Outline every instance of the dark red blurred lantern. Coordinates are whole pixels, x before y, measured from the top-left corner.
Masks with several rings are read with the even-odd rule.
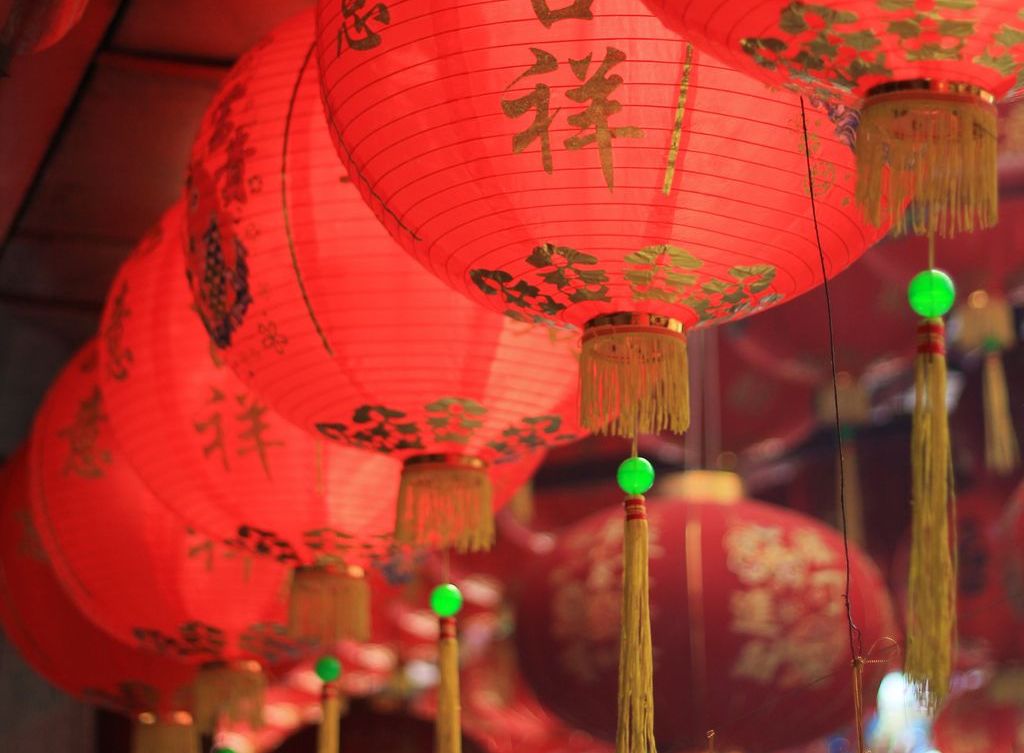
[[[194,704],[199,726],[208,730],[221,708],[231,715],[258,719],[260,697],[264,683],[260,662],[270,665],[295,661],[306,647],[287,638],[285,600],[288,570],[268,557],[255,556],[242,545],[219,542],[189,528],[143,484],[114,442],[97,369],[97,347],[93,341],[74,358],[54,384],[36,418],[29,450],[30,502],[42,544],[59,579],[78,607],[94,622],[120,641],[203,667]]]
[[[6,0],[0,4],[0,72],[5,72],[12,56],[45,50],[60,41],[80,20],[89,0]]]
[[[854,713],[850,689],[850,653],[843,597],[845,576],[842,539],[817,521],[784,509],[705,493],[683,500],[650,501],[648,514],[651,536],[651,624],[655,662],[655,727],[659,748],[673,750],[703,749],[706,730],[715,729],[717,743],[752,752],[770,751],[806,742],[851,722]],[[518,606],[517,637],[522,671],[542,702],[570,723],[605,739],[614,739],[620,601],[622,524],[617,510],[591,516],[561,536],[555,550],[533,562]],[[866,654],[876,642],[894,636],[895,626],[889,598],[878,572],[865,556],[853,548],[851,598]],[[884,664],[867,666],[864,695],[871,699],[884,672]]]
[[[813,3],[770,0],[752,5],[741,0],[644,0],[666,25],[729,63],[773,84],[786,84],[826,99],[833,97],[863,107],[858,128],[858,199],[878,222],[886,216],[901,227],[904,199],[916,199],[910,222],[917,232],[938,230],[947,233],[995,225],[998,212],[996,149],[997,143],[996,100],[1004,97],[1017,82],[1024,59],[1024,20],[1016,3],[975,0],[940,2],[933,0],[825,0]],[[889,203],[881,196],[884,183],[889,186]]]
[[[0,624],[5,635],[26,662],[50,682],[74,697],[136,718],[135,752],[142,753],[198,750],[198,739],[191,727],[191,684],[195,675],[195,666],[167,657],[155,656],[116,640],[93,623],[72,603],[55,575],[32,521],[26,454],[20,452],[8,461],[0,478]]]
[[[1016,658],[1024,660],[1024,484],[1017,489],[1000,525],[1001,532],[999,543],[999,550],[1005,564],[1003,579],[1007,602],[1018,626],[1016,632],[1017,641],[1016,650]]]
[[[1019,638],[1024,622],[1024,608],[1015,611],[1012,583],[1011,559],[1004,544],[1007,513],[1014,485],[1008,480],[988,477],[958,492],[956,510],[957,552],[957,666],[962,669],[971,669],[1024,658],[1024,642]],[[905,607],[910,544],[908,531],[895,551],[892,567],[893,590],[898,603]],[[871,489],[874,497],[884,504],[886,497]]]
[[[398,503],[398,538],[418,544],[487,548],[493,535],[486,467],[513,460],[574,437],[575,368],[570,333],[552,333],[488,313],[451,292],[412,262],[381,228],[338,163],[324,120],[313,56],[313,19],[307,13],[281,26],[234,67],[205,117],[192,152],[188,197],[189,275],[200,315],[226,360],[277,410],[296,423],[331,440],[388,454],[406,462]]]
[[[1018,753],[1024,746],[1024,669],[1017,667],[1004,667],[983,687],[952,698],[936,718],[932,731],[935,748],[943,753]]]
[[[773,92],[693,48],[666,30],[636,0],[560,3],[502,0],[482,5],[419,0],[397,4],[380,2],[363,12],[320,0],[317,19],[317,52],[327,113],[340,154],[364,196],[393,235],[433,273],[477,302],[525,321],[551,321],[585,328],[581,365],[581,420],[586,427],[631,436],[637,432],[684,431],[688,423],[685,332],[748,315],[819,285],[822,274],[809,195],[812,180],[826,273],[835,275],[881,236],[865,227],[853,205],[853,159],[846,120],[786,93]]]

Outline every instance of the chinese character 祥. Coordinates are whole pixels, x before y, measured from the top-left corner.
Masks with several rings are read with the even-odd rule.
[[[531,0],[533,9],[537,17],[546,28],[550,28],[555,22],[568,19],[589,20],[593,18],[591,7],[593,0],[575,0],[570,4],[564,7],[552,9],[548,0]]]
[[[626,59],[625,52],[608,46],[602,62],[589,78],[592,54],[580,60],[569,59],[570,69],[580,85],[565,91],[567,99],[587,107],[570,115],[565,120],[580,131],[562,142],[567,150],[580,150],[593,144],[597,147],[605,181],[610,190],[614,187],[612,150],[613,140],[619,138],[641,138],[644,134],[642,129],[631,125],[611,126],[608,120],[622,109],[622,103],[610,97],[624,81],[620,75],[609,75],[611,69]],[[553,170],[553,160],[550,145],[550,128],[561,108],[551,110],[551,87],[544,83],[537,83],[532,91],[518,98],[502,100],[502,109],[506,117],[514,119],[533,111],[534,119],[530,126],[513,136],[513,153],[522,152],[534,142],[539,141],[543,168],[549,175]],[[536,61],[531,67],[514,80],[513,84],[526,77],[551,73],[558,69],[557,57],[544,50],[530,47]]]
[[[263,419],[268,407],[254,400],[246,407],[247,398],[243,395],[238,398],[239,405],[244,409],[236,415],[236,419],[243,423],[246,429],[238,434],[238,438],[242,443],[238,450],[239,456],[252,452],[257,452],[264,470],[269,478],[270,473],[267,448],[274,446],[282,446],[284,442],[271,440],[264,437],[270,425]]]
[[[570,65],[576,78],[584,83],[566,92],[568,98],[581,104],[590,102],[585,110],[568,117],[568,123],[580,129],[581,133],[566,139],[565,146],[569,149],[580,149],[595,143],[599,151],[603,174],[608,187],[613,189],[614,183],[612,157],[612,140],[616,138],[640,138],[644,135],[642,129],[632,126],[610,127],[607,120],[622,109],[622,103],[608,98],[623,81],[620,75],[607,75],[612,68],[626,59],[625,52],[608,46],[603,62],[591,77],[587,78],[592,56],[588,56],[582,60],[570,60]]]
[[[390,24],[390,13],[387,5],[379,2],[364,12],[362,12],[367,0],[342,0],[342,22],[337,39],[337,55],[341,54],[343,39],[351,49],[363,51],[371,49],[379,45],[382,40],[381,35],[371,28],[371,21],[384,25]]]
[[[209,431],[211,438],[208,444],[203,447],[203,456],[208,458],[215,453],[219,453],[225,470],[229,468],[228,460],[221,414],[218,404],[223,402],[225,398],[223,391],[211,387],[211,395],[207,402],[209,406],[217,406],[205,420],[194,422],[194,429],[201,434],[205,434]]]

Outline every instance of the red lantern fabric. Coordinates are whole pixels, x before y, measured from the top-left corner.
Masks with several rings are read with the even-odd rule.
[[[788,0],[771,0],[752,7],[741,2],[711,2],[707,0],[645,0],[650,8],[670,27],[727,61],[773,84],[791,83],[830,95],[848,96],[855,102],[876,86],[890,81],[931,80],[963,83],[986,90],[998,98],[1010,92],[1024,58],[1024,21],[1016,4],[989,0],[937,1],[824,0],[814,3],[793,3]]]
[[[995,225],[997,216],[996,119],[994,100],[1004,97],[1019,80],[1024,57],[1024,17],[1015,3],[980,0],[937,2],[930,0],[825,0],[813,3],[772,0],[756,4],[702,0],[645,0],[649,8],[668,26],[725,61],[771,84],[788,84],[823,98],[837,97],[855,105],[866,98],[860,126],[858,198],[877,222],[883,209],[902,228],[903,198],[916,198],[918,205],[911,222],[917,232],[941,230],[944,234]],[[884,168],[889,167],[890,203],[886,207],[881,195]]]
[[[815,521],[787,510],[747,500],[728,502],[696,499],[651,501],[647,509],[651,535],[650,583],[655,695],[654,725],[659,747],[668,750],[703,750],[706,730],[716,730],[716,743],[749,751],[772,751],[812,740],[852,721],[850,660],[845,609],[843,544],[838,534]],[[596,513],[561,536],[553,552],[532,562],[517,610],[517,639],[522,671],[542,702],[573,725],[606,739],[614,739],[621,576],[621,512]],[[868,559],[854,548],[851,552],[853,618],[861,630],[865,651],[896,632],[892,610],[881,577]],[[865,698],[871,699],[885,670],[884,664],[866,666]]]
[[[0,17],[3,21],[0,31],[0,70],[4,70],[12,55],[42,51],[57,43],[78,23],[84,12],[89,0],[12,0],[0,4]]]
[[[1000,670],[985,687],[955,697],[941,710],[931,731],[935,748],[945,753],[1018,753],[1024,744],[1024,670],[1018,667],[1008,667]]]
[[[306,13],[280,27],[235,67],[206,115],[193,149],[188,190],[189,276],[200,314],[224,357],[276,410],[306,429],[341,443],[381,452],[412,464],[429,461],[472,470],[509,461],[578,436],[573,417],[575,382],[570,333],[557,335],[485,312],[446,289],[403,254],[376,221],[337,162],[323,118],[312,51],[312,17]],[[414,537],[415,543],[452,544],[453,535]]]
[[[1024,641],[1020,637],[1024,624],[1024,600],[1017,600],[1020,608],[1016,605],[1013,590],[1012,556],[1004,543],[1014,484],[1004,479],[988,477],[963,490],[958,491],[956,513],[958,579],[957,598],[957,633],[958,641],[957,664],[962,668],[977,668],[1005,662],[1024,659]],[[900,603],[905,602],[907,573],[909,566],[909,534],[895,553],[893,566],[896,597]]]
[[[582,421],[586,427],[621,433],[687,428],[685,381],[676,344],[688,330],[746,316],[804,292],[822,281],[809,188],[800,98],[770,90],[692,48],[662,28],[637,0],[526,4],[512,0],[480,5],[417,0],[393,6],[382,1],[365,14],[322,0],[318,3],[317,49],[326,109],[339,152],[365,198],[394,236],[435,275],[481,304],[521,319],[584,326]],[[881,236],[865,227],[852,203],[854,165],[846,120],[807,104],[806,115],[817,217],[827,272],[835,275]],[[615,376],[616,362],[636,371]],[[600,338],[628,334],[624,343]]]
[[[60,581],[83,613],[114,637],[126,643],[195,664],[256,660],[269,664],[294,661],[311,647],[291,642],[285,634],[285,599],[288,570],[269,558],[252,556],[242,548],[220,542],[189,528],[150,491],[132,469],[111,436],[106,400],[99,388],[96,343],[90,343],[70,362],[51,390],[35,421],[29,455],[32,512],[42,544]]]
[[[339,564],[362,566],[388,560],[401,462],[384,455],[335,445],[284,420],[246,386],[223,361],[191,307],[191,295],[182,270],[185,213],[183,202],[172,207],[121,268],[111,288],[100,330],[99,374],[112,432],[128,460],[151,489],[189,524],[217,540],[230,541],[254,554],[266,554],[290,566]]]
[[[155,714],[163,716],[190,709],[189,686],[196,671],[192,665],[166,657],[155,656],[116,640],[90,621],[68,596],[53,570],[31,516],[29,480],[25,454],[20,452],[9,460],[0,480],[0,620],[5,636],[32,667],[61,690],[86,701],[127,714]]]

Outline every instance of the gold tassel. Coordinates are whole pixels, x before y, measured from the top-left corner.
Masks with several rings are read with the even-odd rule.
[[[630,495],[625,502],[624,564],[620,646],[616,753],[656,753],[654,730],[653,659],[649,606],[648,527],[644,495]]]
[[[835,393],[831,385],[817,393],[817,413],[820,424],[831,425],[836,421],[836,402],[838,402],[839,423],[843,441],[842,464],[837,452],[836,461],[836,518],[842,526],[842,503],[845,498],[847,535],[856,544],[863,547],[865,540],[864,507],[856,439],[857,429],[869,422],[870,398],[863,386],[847,372],[839,372],[835,382]],[[845,488],[840,487],[841,482],[845,483]]]
[[[213,733],[220,719],[225,718],[233,722],[244,722],[254,729],[260,728],[263,723],[262,713],[266,686],[266,679],[258,662],[252,661],[210,663],[201,667],[194,684],[195,723],[201,733]]]
[[[865,544],[865,517],[858,452],[855,433],[850,429],[846,429],[845,442],[843,448],[843,475],[839,474],[839,459],[837,455],[836,466],[837,490],[841,479],[845,482],[844,496],[840,497],[837,491],[837,513],[841,526],[842,518],[842,503],[845,499],[846,517],[846,531],[848,538],[862,549]]]
[[[915,367],[915,401],[912,432],[912,538],[907,616],[908,647],[905,668],[908,679],[921,695],[929,711],[934,713],[948,691],[955,637],[955,571],[950,534],[951,507],[953,503],[952,475],[946,393],[945,329],[941,319],[923,319],[918,328],[919,341]]]
[[[991,95],[972,87],[946,82],[907,81],[895,83],[865,99],[858,129],[856,151],[858,178],[855,199],[876,226],[889,219],[896,234],[910,229],[920,236],[934,231],[945,237],[994,226],[998,218],[997,154],[997,113]],[[883,206],[883,194],[887,194],[887,204]]]
[[[370,590],[362,569],[354,566],[338,567],[323,566],[299,568],[293,571],[289,602],[289,632],[293,637],[314,639],[322,646],[329,647],[341,640],[368,641],[370,637]]]
[[[489,550],[493,546],[495,534],[492,504],[492,488],[485,464],[477,458],[453,455],[425,455],[407,459],[402,473],[397,504],[395,538],[400,542],[422,547],[440,548],[451,547],[460,552]]]
[[[983,387],[986,442],[985,453],[987,468],[998,475],[1007,476],[1012,474],[1020,464],[1020,454],[1018,442],[1013,424],[1006,377],[1001,352],[997,350],[990,350],[985,354]]]
[[[438,658],[439,680],[437,714],[435,733],[435,753],[461,753],[461,715],[459,677],[459,652],[456,628],[456,620],[453,616],[439,619],[440,633],[439,637]]]
[[[642,433],[658,433],[665,430],[683,434],[689,427],[690,417],[688,365],[686,339],[679,321],[647,314],[625,313],[598,317],[587,323],[584,330],[580,360],[580,422],[589,431],[631,438]]]
[[[133,725],[132,742],[131,749],[133,753],[200,753],[200,740],[198,732],[192,724],[191,716],[186,713],[180,712],[166,717],[160,717],[148,713],[139,715]]]
[[[534,506],[534,498],[532,481],[528,481],[515,492],[512,498],[507,505],[513,518],[518,522],[524,525],[530,525],[535,511]]]
[[[330,682],[323,685],[321,696],[322,717],[318,732],[317,753],[338,753],[340,742],[340,721],[342,713],[342,698],[338,683]]]
[[[865,745],[863,719],[863,675],[864,659],[859,656],[852,661],[853,679],[852,684],[854,699],[854,710],[855,714],[854,723],[854,727],[857,753],[865,753]]]
[[[989,296],[985,290],[976,290],[969,295],[967,304],[958,310],[960,324],[957,345],[964,350],[982,349],[984,353],[983,374],[983,397],[985,432],[985,456],[987,469],[999,475],[1008,476],[1016,470],[1020,462],[1019,446],[1013,423],[1002,353],[1016,344],[1012,308],[1006,298]]]

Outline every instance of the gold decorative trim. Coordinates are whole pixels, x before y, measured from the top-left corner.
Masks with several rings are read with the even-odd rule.
[[[453,453],[436,453],[412,456],[404,461],[404,467],[408,469],[427,465],[480,470],[486,469],[487,463],[482,459],[478,457]]]
[[[616,312],[597,316],[585,323],[582,339],[585,343],[589,339],[612,331],[616,331],[623,327],[651,330],[663,330],[667,333],[683,336],[684,324],[679,320],[660,315],[640,312]]]
[[[955,95],[978,100],[988,104],[994,104],[996,98],[991,93],[980,87],[962,82],[927,79],[911,79],[882,83],[868,90],[865,105],[870,104],[870,100],[875,100],[879,98],[893,98],[910,93]]]

